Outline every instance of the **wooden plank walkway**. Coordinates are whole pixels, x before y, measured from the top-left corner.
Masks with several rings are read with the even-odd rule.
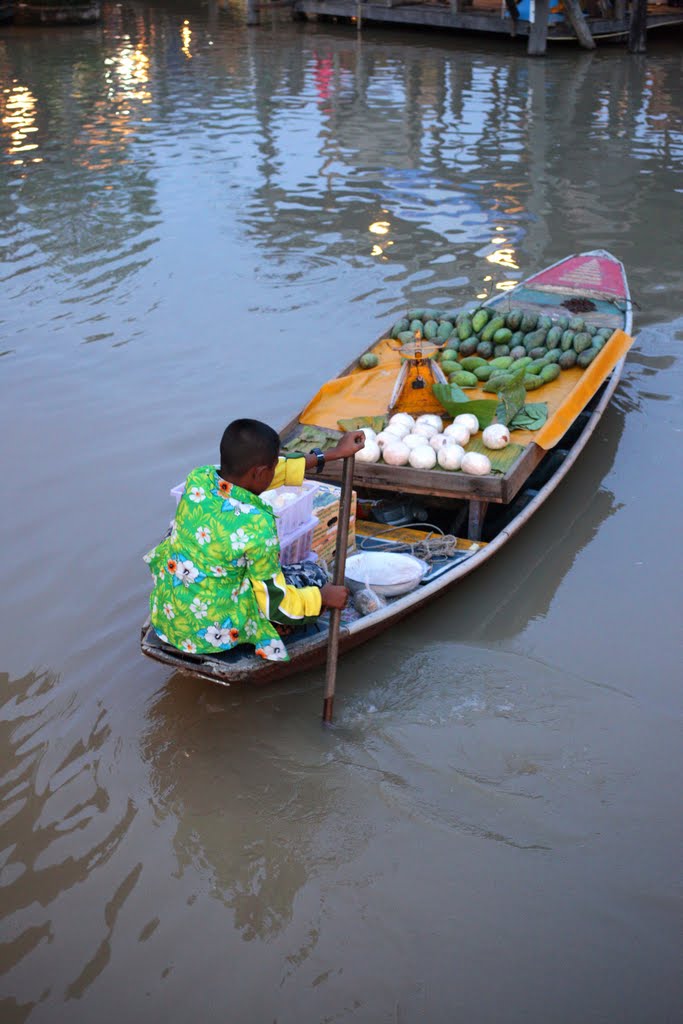
[[[424,0],[365,0],[361,4],[354,0],[293,0],[293,12],[309,17],[329,17],[355,21],[360,11],[361,21],[456,31],[486,32],[511,36],[528,36],[532,30],[533,22],[520,18],[516,20],[504,16],[505,7],[504,0]],[[594,39],[628,37],[631,16],[626,11],[623,17],[587,17],[586,22]],[[647,30],[683,24],[683,7],[649,3],[648,7]],[[568,21],[547,24],[547,40],[576,42],[576,36]],[[602,3],[602,10],[608,10],[608,4]]]

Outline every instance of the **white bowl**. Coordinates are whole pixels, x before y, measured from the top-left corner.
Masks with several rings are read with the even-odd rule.
[[[416,588],[429,569],[428,564],[412,555],[402,553],[374,551],[362,551],[347,558],[345,573],[346,585],[354,592],[368,585],[373,591],[384,596],[396,596],[407,593]]]

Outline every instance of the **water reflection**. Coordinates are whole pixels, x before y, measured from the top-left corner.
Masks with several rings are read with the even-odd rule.
[[[297,893],[328,857],[320,851],[320,831],[338,828],[343,814],[343,801],[335,796],[329,770],[324,765],[324,744],[315,741],[308,754],[299,748],[296,730],[290,733],[286,717],[274,732],[270,728],[270,701],[262,706],[251,692],[243,697],[203,686],[176,674],[150,709],[149,724],[141,747],[148,765],[157,813],[164,817],[172,813],[175,826],[172,842],[180,874],[199,871],[207,879],[211,895],[231,911],[234,926],[244,941],[273,939],[290,922]]]

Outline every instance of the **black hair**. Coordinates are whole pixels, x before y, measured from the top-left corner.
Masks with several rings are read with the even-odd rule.
[[[260,421],[246,418],[234,420],[225,430],[220,443],[221,470],[226,476],[238,478],[252,468],[258,466],[272,466],[278,457],[280,446],[280,439],[276,431],[268,425]]]

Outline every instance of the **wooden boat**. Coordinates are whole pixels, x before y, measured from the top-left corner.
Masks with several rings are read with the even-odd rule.
[[[464,533],[451,542],[449,554],[434,558],[419,587],[365,616],[342,620],[339,641],[340,654],[367,641],[436,598],[489,559],[522,528],[564,478],[591,437],[618,384],[631,338],[632,306],[623,265],[606,251],[597,250],[567,257],[486,303],[504,313],[513,309],[554,317],[579,312],[592,324],[614,332],[588,369],[562,372],[563,384],[546,397],[547,384],[538,397],[548,401],[548,420],[537,434],[516,430],[511,437],[523,445],[507,471],[484,476],[356,462],[353,488],[366,504],[391,496],[422,505],[420,517],[454,524],[449,533]],[[142,627],[141,646],[144,654],[175,669],[221,685],[266,683],[324,663],[327,652],[326,616],[298,638],[287,638],[290,662],[262,661],[246,646],[221,654],[192,655],[172,648],[160,640],[148,622]],[[368,378],[355,361],[324,387],[307,407],[281,431],[284,446],[292,446],[308,427],[337,428],[339,416],[347,415],[349,396],[353,396],[356,409],[363,407],[364,385]],[[355,540],[362,549],[387,550],[388,545],[405,544],[408,549],[435,534],[421,522],[394,526],[358,519]],[[382,336],[372,348],[382,357],[383,371],[374,379],[382,384],[368,403],[367,415],[377,415],[377,401],[389,407],[403,362],[394,342]],[[320,479],[331,483],[341,478],[339,463],[330,463]]]

